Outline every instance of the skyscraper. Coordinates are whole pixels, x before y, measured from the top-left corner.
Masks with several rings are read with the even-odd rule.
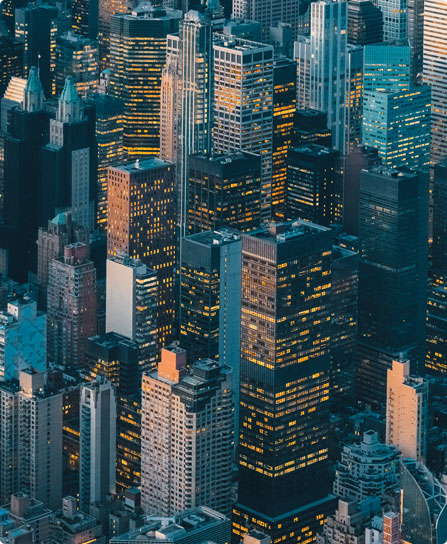
[[[362,138],[363,102],[363,72],[364,50],[363,46],[356,46],[348,43],[347,50],[346,99],[346,116],[345,147],[346,153],[348,153],[361,144]]]
[[[73,0],[71,9],[72,19],[72,27],[74,32],[92,40],[96,40],[98,36],[98,18],[99,0]]]
[[[162,70],[166,60],[166,38],[168,34],[177,31],[181,12],[171,9],[153,8],[149,5],[142,5],[131,13],[112,16],[110,26],[110,94],[124,101],[124,148],[128,156],[140,157],[150,155],[158,155],[160,151],[160,102]]]
[[[427,175],[406,170],[395,170],[377,167],[362,172],[360,190],[360,206],[359,235],[361,242],[361,257],[359,267],[359,333],[357,373],[357,397],[380,410],[384,406],[386,397],[386,374],[393,360],[399,359],[401,352],[411,361],[413,374],[422,368],[425,352],[425,315],[426,309],[428,182]]]
[[[246,152],[235,152],[206,155],[202,154],[191,155],[188,161],[189,165],[188,190],[189,202],[188,206],[187,231],[192,234],[208,230],[214,230],[223,227],[231,227],[241,231],[249,231],[259,227],[261,222],[261,161],[258,155]]]
[[[11,494],[19,492],[18,455],[19,442],[18,423],[18,393],[20,389],[18,379],[12,381],[0,383],[0,419],[1,423],[0,430],[0,499],[4,505],[11,499]]]
[[[347,2],[343,0],[319,0],[311,4],[311,30],[309,48],[312,56],[310,62],[310,107],[327,113],[328,128],[332,129],[332,143],[340,152],[344,152],[345,124],[347,41]]]
[[[401,46],[383,43],[364,46],[364,92],[365,96],[369,91],[375,92],[404,91],[409,89],[411,84],[411,59],[410,48],[405,45]]]
[[[65,81],[65,85],[58,102],[58,107],[56,118],[50,120],[50,142],[42,149],[42,171],[41,200],[39,204],[40,224],[45,226],[49,219],[56,215],[58,209],[70,207],[73,222],[86,229],[91,229],[94,221],[93,204],[95,196],[96,148],[95,138],[94,121],[85,115],[84,106],[79,98],[73,76],[68,76]]]
[[[427,324],[427,332],[425,368],[427,373],[440,376],[447,372],[447,288],[444,284],[435,287],[431,289],[428,295]]]
[[[31,497],[41,501],[47,507],[53,510],[57,510],[61,507],[62,497],[62,394],[50,388],[45,385],[44,374],[28,368],[20,373],[20,389],[18,401],[18,424],[19,432],[18,453],[19,489]]]
[[[431,86],[432,95],[431,102],[432,107],[431,124],[431,160],[432,166],[444,159],[447,154],[447,80],[444,76],[447,72],[447,36],[444,31],[447,24],[447,3],[443,0],[425,0],[424,4],[423,65],[423,82]]]
[[[198,505],[209,506],[228,516],[231,504],[231,482],[233,439],[232,373],[230,368],[207,358],[193,363],[190,373],[186,372],[186,352],[178,347],[162,348],[158,371],[143,376],[142,397],[142,506],[145,512],[165,516],[172,516],[187,508],[192,508]]]
[[[364,46],[369,44],[380,43],[383,39],[383,15],[380,9],[373,4],[370,0],[352,0],[348,2],[348,43],[352,45],[357,45]]]
[[[411,52],[412,60],[411,67],[412,81],[415,82],[422,76],[423,72],[424,35],[424,0],[407,0],[407,35],[409,44],[411,48]]]
[[[157,301],[158,287],[157,274],[154,270],[150,269],[138,259],[133,259],[118,252],[117,256],[107,259],[106,317],[106,332],[115,332],[133,341],[138,345],[139,355],[140,374],[145,370],[155,370],[157,360]]]
[[[382,0],[374,0],[374,4],[383,12],[383,41],[391,44],[402,45],[407,43],[407,0],[394,0],[390,1]]]
[[[9,82],[10,78],[14,76],[21,77],[23,70],[23,44],[16,39],[5,36],[0,36],[0,97],[3,97],[5,91]]]
[[[64,256],[53,260],[50,266],[49,276],[47,309],[48,315],[48,360],[66,366],[81,368],[85,365],[85,349],[87,339],[96,334],[97,326],[97,314],[96,271],[93,263],[87,259],[87,245],[80,243],[74,243],[64,247]]]
[[[107,495],[115,493],[116,459],[116,395],[114,385],[99,376],[95,381],[81,387],[80,394],[80,499],[79,504],[80,510],[88,513],[91,504],[95,502],[103,503]]]
[[[447,185],[447,161],[443,161],[435,165],[434,170],[433,195],[433,242],[431,250],[432,256],[432,272],[436,278],[445,278],[447,275]]]
[[[386,443],[396,446],[405,458],[411,458],[421,462],[425,462],[427,454],[428,408],[428,382],[423,378],[410,375],[410,361],[393,361],[392,368],[387,370],[387,394],[386,417]]]
[[[273,47],[233,37],[222,37],[215,38],[213,45],[214,53],[214,114],[213,137],[214,150],[218,152],[247,151],[261,155],[261,219],[269,219],[271,215],[272,181],[273,93]]]
[[[300,5],[292,0],[287,0],[278,4],[275,0],[233,0],[233,9],[232,16],[235,18],[242,18],[262,22],[263,42],[269,42],[270,28],[276,25],[280,22],[290,24],[292,28],[293,37],[296,37],[299,27]]]
[[[69,32],[56,37],[56,44],[55,67],[55,92],[58,97],[64,88],[66,77],[70,75],[74,77],[77,90],[79,96],[84,97],[96,92],[99,76],[97,42],[86,37]]]
[[[157,344],[158,350],[172,340],[172,336],[175,326],[175,318],[176,312],[174,286],[174,268],[176,260],[175,207],[174,196],[174,173],[172,164],[156,158],[152,158],[116,167],[110,167],[108,173],[108,256],[112,257],[121,252],[133,258],[139,259],[145,264],[156,271],[158,276],[157,326]]]
[[[110,56],[110,43],[111,19],[114,14],[125,13],[129,13],[135,4],[135,0],[98,0],[98,34],[99,56],[100,69],[103,70],[109,68]],[[78,1],[85,2],[85,0],[76,0]]]
[[[268,533],[272,540],[282,539],[288,541],[304,530],[309,538],[314,535],[331,504],[332,496],[328,496],[326,471],[329,398],[329,370],[331,271],[332,242],[330,229],[301,221],[274,224],[242,236],[242,282],[239,468],[239,488],[238,501],[233,510],[233,531],[235,538],[240,538],[249,525]]]

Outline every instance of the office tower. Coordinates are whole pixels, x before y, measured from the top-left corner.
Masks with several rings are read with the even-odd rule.
[[[22,282],[27,281],[27,271],[35,269],[36,246],[35,242],[38,224],[38,213],[41,146],[47,142],[48,122],[48,114],[42,110],[44,97],[41,83],[38,75],[37,68],[32,67],[22,98],[24,107],[12,109],[9,113],[9,134],[5,137],[4,202],[4,225],[2,229],[2,247],[8,248],[9,268],[9,274],[12,279]]]
[[[24,92],[27,83],[26,79],[12,76],[10,79],[7,87],[1,100],[1,124],[0,129],[4,136],[8,132],[9,112],[16,107],[22,107]]]
[[[74,242],[81,242],[88,245],[90,237],[88,231],[72,223],[72,219],[71,212],[62,212],[48,222],[47,228],[40,227],[38,231],[37,247],[38,249],[37,274],[37,283],[39,290],[39,306],[45,309],[47,302],[47,288],[49,276],[49,269],[52,260],[62,256],[65,246]]]
[[[423,61],[424,39],[424,0],[407,0],[407,34],[408,40],[411,50],[411,55],[412,59],[411,64],[411,69],[412,81],[416,83],[423,76]]]
[[[378,166],[362,173],[360,188],[359,235],[361,242],[361,257],[359,267],[359,331],[357,373],[356,380],[358,398],[379,410],[385,406],[386,396],[386,373],[393,360],[399,359],[402,353],[411,360],[411,370],[415,373],[422,368],[425,352],[425,314],[426,310],[428,181],[427,174],[404,170],[393,170]]]
[[[238,502],[233,509],[233,535],[239,539],[248,527],[265,531],[273,540],[292,541],[291,533],[313,537],[320,528],[320,523],[333,505],[333,497],[327,493],[328,479],[326,473],[328,450],[329,373],[331,273],[332,242],[330,229],[303,221],[272,224],[253,233],[242,235],[242,282],[239,465],[239,481]]]
[[[297,91],[297,111],[311,109],[310,84],[310,64],[311,60],[310,41],[308,34],[300,34],[294,44],[294,58],[297,63],[297,83],[296,87]]]
[[[233,398],[237,417],[239,409],[240,335],[241,291],[241,241],[238,233],[229,229],[222,229],[218,231],[208,231],[184,237],[181,242],[182,246],[181,262],[180,317],[180,346],[185,349],[190,362],[206,358],[213,359],[231,368],[233,372]],[[238,418],[235,422],[236,432],[234,436],[238,436]]]
[[[340,152],[344,151],[346,75],[347,49],[347,2],[342,0],[319,0],[311,4],[311,19],[310,50],[312,55],[310,62],[310,107],[327,113],[327,125],[332,131],[332,143]]]
[[[31,497],[41,501],[43,505],[53,510],[57,510],[61,507],[62,495],[62,394],[50,388],[45,385],[44,374],[31,369],[20,371],[20,389],[18,401],[18,420],[19,436],[18,453],[19,489]]]
[[[16,10],[15,15],[15,38],[24,44],[23,76],[28,77],[31,67],[35,66],[39,66],[39,76],[41,80],[45,96],[49,98],[55,93],[54,80],[55,56],[55,41],[57,30],[57,25],[58,9],[47,4],[39,4],[29,3],[24,7]]]
[[[444,278],[447,274],[447,215],[446,211],[447,207],[447,161],[443,160],[442,162],[435,165],[434,170],[433,193],[433,241],[431,250],[432,264],[432,269],[433,275],[437,278]]]
[[[114,14],[127,13],[131,11],[136,2],[133,0],[98,0],[98,35],[99,57],[100,69],[103,70],[109,68],[110,56],[110,45],[111,19]]]
[[[234,36],[256,42],[262,42],[262,25],[259,21],[249,20],[249,19],[233,17],[225,22],[225,24],[222,33],[227,36]]]
[[[178,157],[179,114],[178,110],[180,101],[179,97],[180,87],[179,56],[179,37],[177,34],[167,35],[166,58],[166,63],[163,69],[162,74],[160,96],[160,158],[175,163]]]
[[[227,516],[230,512],[233,435],[232,370],[228,367],[210,359],[203,359],[192,364],[190,372],[186,372],[186,352],[178,347],[162,348],[157,372],[144,374],[142,388],[142,468],[141,472],[142,506],[145,513],[166,516],[176,515],[183,510],[201,505],[213,508]],[[191,432],[192,428],[200,432]]]
[[[407,0],[394,0],[390,1],[382,0],[374,0],[373,4],[382,11],[383,17],[383,41],[390,44],[402,45],[407,43]]]
[[[387,371],[387,394],[386,417],[386,442],[397,447],[405,458],[411,458],[422,462],[426,461],[427,451],[428,409],[428,382],[423,378],[410,375],[410,361],[395,361]]]
[[[83,105],[78,95],[73,76],[68,76],[65,81],[65,85],[58,102],[58,107],[55,119],[50,119],[50,141],[42,150],[42,180],[39,224],[44,225],[62,208],[71,208],[72,220],[77,225],[86,229],[91,229],[93,224],[93,201],[95,197],[95,188],[96,162],[94,121],[85,114]]]
[[[346,102],[346,114],[345,147],[346,153],[350,152],[361,144],[362,138],[363,102],[363,64],[364,50],[363,46],[356,46],[348,43],[347,49]]]
[[[442,376],[447,370],[447,286],[444,284],[431,288],[428,295],[427,322],[427,331],[425,369],[427,373],[434,375]]]
[[[97,43],[83,36],[70,32],[56,37],[55,83],[56,95],[59,96],[63,90],[65,85],[66,77],[70,75],[74,77],[77,90],[79,96],[85,97],[96,92],[99,76]]]
[[[338,497],[360,501],[368,497],[381,496],[393,490],[398,489],[399,475],[399,460],[400,454],[397,448],[392,445],[379,443],[377,432],[370,430],[363,433],[362,441],[358,444],[345,445],[341,453],[341,459],[336,468],[333,488],[334,492]],[[371,466],[374,466],[374,473],[371,472]]]
[[[80,396],[80,481],[79,506],[80,510],[88,513],[91,504],[95,502],[103,503],[108,495],[115,493],[116,459],[116,415],[117,415],[115,386],[99,376],[95,381],[81,387]]]
[[[279,22],[274,26],[270,28],[270,32],[269,41],[274,47],[275,52],[275,56],[284,56],[292,60],[293,54],[294,43],[292,39],[292,28],[290,24],[281,22]]]
[[[232,17],[237,18],[243,18],[258,21],[262,24],[263,42],[269,42],[270,28],[275,26],[279,23],[287,23],[291,25],[293,38],[297,36],[299,27],[300,5],[290,0],[285,0],[284,2],[278,3],[273,0],[233,0],[233,6]]]
[[[16,39],[5,36],[0,36],[0,96],[2,98],[8,85],[9,81],[12,76],[21,77],[23,70],[23,44]]]
[[[406,167],[418,170],[427,170],[430,163],[430,128],[431,108],[430,103],[431,91],[428,85],[420,87],[415,87],[410,90],[392,92],[369,92],[364,94],[362,135],[364,145],[377,148],[379,157],[385,167],[398,168]]]
[[[87,339],[96,334],[97,320],[96,312],[97,308],[96,271],[93,263],[87,259],[87,245],[80,243],[74,243],[64,247],[64,256],[53,260],[50,266],[49,276],[47,309],[48,317],[48,360],[64,366],[82,368],[85,363],[85,347]]]
[[[0,14],[6,27],[9,36],[14,36],[15,22],[15,10],[24,7],[28,4],[28,0],[3,0],[3,1],[0,7]]]
[[[141,260],[132,258],[118,252],[116,256],[107,259],[106,306],[106,332],[115,332],[133,341],[138,345],[139,355],[140,377],[143,370],[155,370],[157,362],[157,300],[158,286],[157,273],[145,265]]]
[[[423,58],[423,82],[431,86],[432,97],[431,102],[432,107],[431,124],[431,161],[432,165],[444,160],[447,153],[447,82],[445,75],[447,68],[447,37],[444,31],[447,21],[447,7],[444,1],[434,0],[424,0]]]
[[[411,85],[411,59],[410,48],[407,46],[399,46],[382,43],[381,44],[367,45],[364,49],[364,91],[365,99],[368,92],[388,92],[405,91],[409,89]]]
[[[285,204],[285,215],[288,220],[297,218],[324,225],[328,225],[341,220],[341,199],[340,188],[341,182],[340,175],[337,170],[337,163],[339,154],[337,150],[313,144],[308,144],[304,146],[291,148],[288,153],[287,170],[287,180]]]
[[[18,380],[20,371],[32,367],[41,372],[46,373],[47,322],[46,315],[38,311],[36,302],[28,298],[24,298],[8,303],[6,311],[0,313],[0,381]]]
[[[417,543],[432,542],[441,543],[447,539],[446,521],[447,515],[447,495],[444,482],[438,480],[430,470],[423,464],[411,459],[402,459],[400,482],[402,501],[402,523],[401,527],[402,535],[402,542],[413,542]]]
[[[108,193],[107,180],[107,171],[109,166],[115,166],[123,162],[124,158],[124,143],[123,139],[124,107],[123,101],[106,94],[96,94],[89,97],[88,104],[94,108],[95,114],[95,129],[97,149],[97,167],[96,224],[101,232],[106,232],[107,226],[107,197]]]
[[[168,34],[177,31],[181,12],[177,10],[153,8],[149,5],[143,5],[132,13],[112,16],[110,30],[110,94],[124,101],[124,149],[129,156],[141,157],[146,155],[158,155],[160,151],[160,99],[162,70],[166,60],[166,38]]]
[[[354,149],[343,159],[342,167],[343,171],[343,228],[348,235],[358,236],[360,183],[362,170],[366,169],[379,164],[378,153],[375,148],[366,148],[362,146]]]
[[[304,109],[296,112],[292,141],[294,147],[299,147],[310,143],[320,145],[320,146],[331,147],[332,138],[331,134],[331,130],[327,128],[327,115],[323,112],[310,109]]]
[[[116,486],[118,492],[140,485],[141,469],[141,373],[139,369],[139,353],[138,344],[112,331],[103,335],[88,338],[86,350],[86,362],[91,380],[101,376],[117,386],[116,403]]]
[[[176,137],[175,151],[176,173],[177,181],[176,196],[178,204],[177,219],[180,229],[180,235],[184,236],[188,230],[189,184],[189,156],[198,153],[210,153],[213,121],[213,61],[212,38],[213,32],[211,15],[208,8],[204,15],[194,11],[189,11],[180,22],[177,49],[169,51],[169,66],[177,62],[177,73],[176,80],[177,84],[172,113],[176,126],[170,123],[166,126],[173,136],[168,137],[172,142]]]
[[[286,57],[278,56],[274,59],[273,76],[273,144],[272,153],[272,219],[277,220],[284,219],[285,196],[287,176],[287,161],[288,151],[292,144],[293,132],[296,110],[296,62]]]
[[[202,544],[206,542],[212,542],[216,544],[227,544],[229,540],[231,521],[224,515],[204,506],[200,506],[182,512],[175,516],[166,518],[161,517],[149,517],[145,520],[145,524],[141,527],[115,537],[110,540],[111,544],[122,544],[140,541],[145,544],[160,544],[168,542],[178,544]]]
[[[352,45],[357,45],[364,46],[370,44],[376,44],[383,41],[383,15],[380,9],[373,4],[370,0],[351,0],[348,4],[348,43]]]
[[[99,0],[73,0],[71,9],[72,15],[72,28],[75,33],[83,36],[92,40],[96,40],[98,36],[98,18]]]
[[[271,215],[272,180],[273,118],[273,48],[267,45],[251,42],[237,38],[216,37],[213,44],[214,54],[214,110],[213,143],[215,152],[232,152],[238,150],[251,152],[261,155],[261,181],[262,185],[261,200],[261,219],[269,219]]]
[[[154,158],[115,167],[110,167],[108,173],[108,232],[107,245],[109,258],[121,252],[133,258],[139,259],[145,264],[157,272],[158,280],[157,325],[157,352],[173,338],[175,316],[174,269],[176,258],[176,248],[174,186],[173,164]]]
[[[358,311],[358,254],[336,244],[332,250],[332,300],[331,323],[331,338],[330,342],[331,352],[331,401],[343,401],[353,397],[354,383],[354,374],[356,350]]]
[[[223,153],[207,155],[203,154],[197,154],[189,157],[189,198],[187,227],[190,234],[227,227],[231,227],[241,231],[249,231],[259,227],[261,222],[261,161],[259,155],[246,152]]]
[[[19,491],[18,482],[18,442],[19,438],[18,429],[18,393],[20,389],[18,380],[14,380],[0,383],[0,490],[0,501],[4,504],[8,503],[11,499],[11,495]]]

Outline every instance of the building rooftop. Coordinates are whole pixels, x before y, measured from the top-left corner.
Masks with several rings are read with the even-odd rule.
[[[196,243],[205,246],[219,246],[224,245],[235,242],[240,240],[240,233],[237,231],[230,228],[223,228],[213,231],[206,231],[185,237],[185,241]]]
[[[233,35],[228,35],[218,34],[214,36],[214,41],[213,43],[214,47],[218,47],[243,52],[253,52],[261,50],[270,51],[272,52],[272,58],[273,56],[273,46],[244,39]]]
[[[153,157],[148,159],[140,160],[138,159],[135,161],[130,162],[113,167],[111,168],[113,169],[125,172],[133,173],[133,174],[153,169],[172,165],[172,163],[163,160],[158,158]]]
[[[332,229],[303,220],[292,220],[294,221],[271,223],[269,226],[258,229],[246,235],[252,237],[261,238],[276,244],[283,243],[292,239],[302,238],[317,233],[331,232]]]

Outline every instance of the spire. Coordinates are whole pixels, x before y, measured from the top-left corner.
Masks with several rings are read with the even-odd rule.
[[[41,111],[43,108],[44,97],[45,98],[37,67],[34,66],[30,68],[29,75],[25,88],[24,93],[24,111],[31,112]]]
[[[64,122],[80,122],[83,118],[83,109],[82,104],[77,92],[75,81],[73,76],[67,76],[64,88],[60,96],[59,101],[58,113],[57,120]]]

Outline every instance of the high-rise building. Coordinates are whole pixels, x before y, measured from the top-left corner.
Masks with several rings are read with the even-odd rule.
[[[423,72],[424,28],[424,0],[407,0],[407,34],[408,40],[411,50],[411,55],[412,59],[411,64],[411,69],[412,81],[416,83],[422,76]]]
[[[11,77],[22,77],[23,67],[23,43],[7,36],[0,36],[0,97],[3,97]]]
[[[116,415],[117,415],[115,386],[99,376],[95,381],[81,387],[80,394],[80,481],[79,504],[80,510],[88,513],[93,502],[103,503],[108,495],[115,493],[116,459]]]
[[[4,23],[9,36],[13,36],[15,27],[15,11],[16,9],[25,7],[28,3],[28,0],[3,0],[3,1],[0,7],[0,12],[2,19]]]
[[[241,243],[240,236],[236,231],[223,229],[216,231],[208,231],[182,238],[180,306],[180,346],[186,350],[190,362],[206,358],[213,359],[232,368],[233,374],[233,394],[236,414],[239,408],[240,337],[241,287]],[[237,430],[238,420],[235,424]]]
[[[346,100],[346,115],[345,146],[346,153],[350,152],[355,148],[360,146],[362,139],[363,101],[363,73],[364,47],[359,45],[352,45],[348,43],[347,49]]]
[[[129,13],[135,4],[135,0],[98,0],[98,35],[99,57],[100,69],[103,70],[109,68],[110,56],[110,43],[111,19],[114,14],[124,13]]]
[[[330,342],[331,352],[331,393],[330,397],[331,401],[348,399],[353,397],[354,389],[354,371],[356,360],[357,324],[358,320],[358,254],[339,245],[334,245],[332,251],[332,285],[331,338]]]
[[[364,47],[364,93],[373,92],[405,91],[409,89],[411,84],[411,59],[410,48],[404,45],[400,46],[383,43],[378,44],[368,45]]]
[[[399,475],[399,452],[396,446],[379,443],[377,432],[370,430],[363,433],[362,441],[358,444],[345,445],[341,453],[341,459],[336,467],[334,485],[334,493],[342,498],[360,501],[368,497],[382,496],[387,492],[398,489]],[[370,470],[374,465],[374,473]]]
[[[387,370],[387,394],[386,417],[386,443],[396,446],[405,458],[411,458],[421,462],[425,462],[427,454],[428,408],[428,382],[423,378],[410,375],[410,361],[393,361],[392,368]]]
[[[9,111],[9,134],[5,137],[4,192],[4,224],[1,230],[2,235],[1,246],[8,250],[9,276],[16,281],[23,282],[27,280],[28,270],[34,270],[36,258],[36,240],[38,225],[38,211],[40,199],[40,178],[41,148],[48,140],[48,130],[49,116],[43,109],[44,95],[37,68],[33,67],[30,71],[29,77],[22,95],[23,106],[14,108]]]
[[[96,42],[84,36],[68,32],[68,33],[58,36],[56,40],[55,83],[56,95],[59,96],[64,89],[66,77],[70,75],[74,77],[76,86],[79,96],[84,97],[96,92],[99,78],[98,57],[98,51]]]
[[[55,511],[61,507],[62,495],[62,394],[50,388],[45,385],[44,374],[31,369],[20,371],[20,391],[18,395],[18,433],[19,437],[18,452],[19,489],[27,495],[40,501],[47,507]]]
[[[8,127],[10,112],[12,109],[17,107],[21,108],[24,100],[24,91],[28,80],[18,77],[12,76],[9,81],[8,85],[0,102],[1,104],[1,124],[0,126],[3,137],[8,131]]]
[[[16,10],[15,15],[15,38],[24,44],[23,73],[23,77],[28,77],[31,67],[35,66],[39,66],[39,74],[45,95],[48,98],[55,94],[54,78],[55,62],[55,42],[57,31],[57,27],[58,9],[46,3],[35,4],[30,2],[24,7]]]
[[[0,313],[0,381],[18,380],[20,371],[32,367],[42,373],[46,373],[47,339],[47,322],[46,315],[38,311],[36,302],[28,298],[24,298],[8,303],[7,310]]]
[[[242,235],[242,285],[239,444],[239,480],[238,501],[233,510],[233,532],[235,539],[240,539],[249,527],[265,531],[273,540],[291,541],[304,532],[308,538],[314,537],[327,513],[333,505],[333,496],[328,494],[326,470],[328,454],[327,438],[328,434],[331,297],[331,264],[332,242],[330,229],[303,221],[272,224],[253,233]]]
[[[59,98],[56,118],[50,120],[50,135],[49,142],[42,150],[42,169],[41,200],[39,207],[40,218],[39,222],[41,226],[46,225],[48,220],[55,216],[59,209],[71,208],[72,221],[80,227],[91,230],[94,220],[93,203],[95,196],[96,158],[96,150],[94,121],[85,114],[84,107],[78,94],[73,76],[67,76],[64,88]]]
[[[273,71],[273,137],[272,160],[272,219],[277,220],[284,219],[287,176],[287,162],[288,150],[292,147],[293,131],[296,113],[296,62],[283,56],[275,56]]]
[[[325,226],[341,221],[341,178],[337,168],[339,153],[336,149],[329,148],[313,144],[308,144],[304,146],[291,148],[288,153],[287,170],[287,182],[285,200],[285,215],[288,220],[299,218]]]
[[[162,348],[157,372],[144,374],[142,388],[142,468],[141,472],[142,506],[146,513],[165,516],[179,514],[182,510],[200,505],[214,508],[226,515],[230,514],[231,500],[231,483],[233,440],[232,372],[230,368],[210,359],[203,359],[192,364],[190,372],[186,371],[186,352],[178,347]]]
[[[89,232],[81,227],[77,227],[72,221],[71,212],[62,212],[51,220],[49,219],[47,228],[40,227],[38,231],[38,238],[37,242],[38,250],[37,275],[37,283],[39,290],[39,306],[46,310],[47,298],[47,290],[51,260],[62,256],[66,245],[76,242],[81,242],[89,245]]]
[[[440,163],[436,164],[434,168],[433,189],[433,241],[431,250],[432,264],[432,273],[437,278],[443,278],[447,277],[447,187],[447,160]]]
[[[208,230],[214,230],[223,227],[231,227],[241,231],[249,231],[259,227],[261,222],[261,161],[258,155],[246,152],[233,152],[208,155],[200,154],[190,156],[188,161],[189,165],[188,192],[189,200],[187,226],[187,232],[193,234]]]
[[[348,43],[352,45],[357,45],[364,46],[370,44],[374,44],[382,42],[383,38],[383,15],[380,9],[374,5],[372,1],[368,0],[352,0],[348,2]]]
[[[319,0],[311,4],[311,29],[309,47],[310,47],[311,57],[309,65],[310,71],[310,107],[327,113],[328,128],[332,129],[332,145],[340,151],[344,152],[345,134],[346,74],[347,52],[347,2],[343,0]]]
[[[331,134],[331,130],[327,128],[327,115],[323,112],[311,109],[305,109],[296,111],[292,142],[295,147],[299,147],[311,143],[327,147],[331,147],[332,138]]]
[[[121,252],[133,258],[139,259],[145,264],[156,271],[158,276],[157,326],[157,350],[171,341],[175,325],[176,312],[174,286],[174,268],[176,260],[176,248],[174,186],[173,164],[156,158],[152,158],[115,167],[110,167],[108,173],[108,256],[112,257]]]
[[[287,0],[278,4],[275,0],[233,0],[233,7],[232,16],[235,18],[243,18],[258,21],[262,24],[263,42],[269,42],[270,28],[275,26],[279,23],[286,23],[291,25],[293,36],[294,38],[298,34],[299,26],[300,6],[292,0]]]
[[[160,103],[162,71],[166,61],[166,43],[168,34],[177,31],[181,14],[179,10],[157,8],[142,4],[139,8],[128,14],[113,15],[110,24],[110,94],[124,101],[124,148],[128,156],[140,157],[150,155],[158,155],[160,151]]]
[[[447,70],[447,37],[444,30],[447,24],[447,6],[444,0],[425,0],[424,4],[423,52],[423,82],[431,86],[431,102],[432,107],[431,124],[431,161],[432,165],[444,160],[447,153],[447,81],[445,77]]]
[[[427,373],[434,375],[442,376],[447,370],[447,286],[444,284],[432,288],[429,292],[428,297],[427,320],[427,331],[425,369]]]
[[[96,40],[98,36],[98,20],[99,0],[73,0],[71,9],[72,21],[72,28],[75,33],[83,36],[92,40]]]
[[[18,393],[20,389],[18,380],[14,380],[0,383],[0,490],[0,499],[2,504],[6,504],[11,499],[11,495],[19,491],[18,466],[18,450],[19,446],[18,419]]]
[[[123,102],[119,99],[106,94],[96,94],[89,97],[88,104],[94,108],[95,114],[95,128],[97,148],[97,166],[96,225],[104,233],[107,228],[107,199],[108,195],[107,178],[107,171],[109,166],[115,166],[123,162],[124,158],[124,142],[123,138],[124,108]]]
[[[406,167],[418,170],[427,170],[430,163],[430,145],[431,91],[429,85],[415,87],[410,90],[391,92],[370,92],[364,93],[362,134],[364,145],[377,148],[379,157],[385,167],[398,168]]]
[[[87,339],[96,334],[97,326],[97,314],[96,271],[93,262],[87,259],[87,245],[80,243],[74,243],[64,247],[64,256],[53,260],[50,266],[48,288],[47,310],[48,316],[48,360],[67,367],[82,368],[85,363],[85,350]]]
[[[389,1],[383,0],[373,0],[374,5],[382,11],[383,15],[383,41],[391,44],[402,45],[407,43],[407,0],[393,0]]]
[[[157,362],[157,302],[158,288],[157,273],[143,264],[141,260],[131,258],[118,252],[116,256],[107,259],[106,308],[106,332],[115,332],[133,341],[138,345],[140,374],[146,370],[155,370]]]
[[[239,150],[259,154],[261,158],[261,219],[269,219],[271,215],[273,127],[273,46],[255,43],[238,38],[221,36],[214,39],[214,113],[213,140],[214,150],[218,152],[231,152]]]
[[[358,357],[356,373],[358,398],[380,410],[385,406],[387,369],[392,367],[392,361],[400,358],[401,353],[411,360],[413,373],[417,373],[425,357],[425,324],[427,275],[428,175],[407,170],[393,170],[379,166],[361,173],[360,198],[359,236],[361,241],[361,257],[359,267],[359,339],[357,351]]]

